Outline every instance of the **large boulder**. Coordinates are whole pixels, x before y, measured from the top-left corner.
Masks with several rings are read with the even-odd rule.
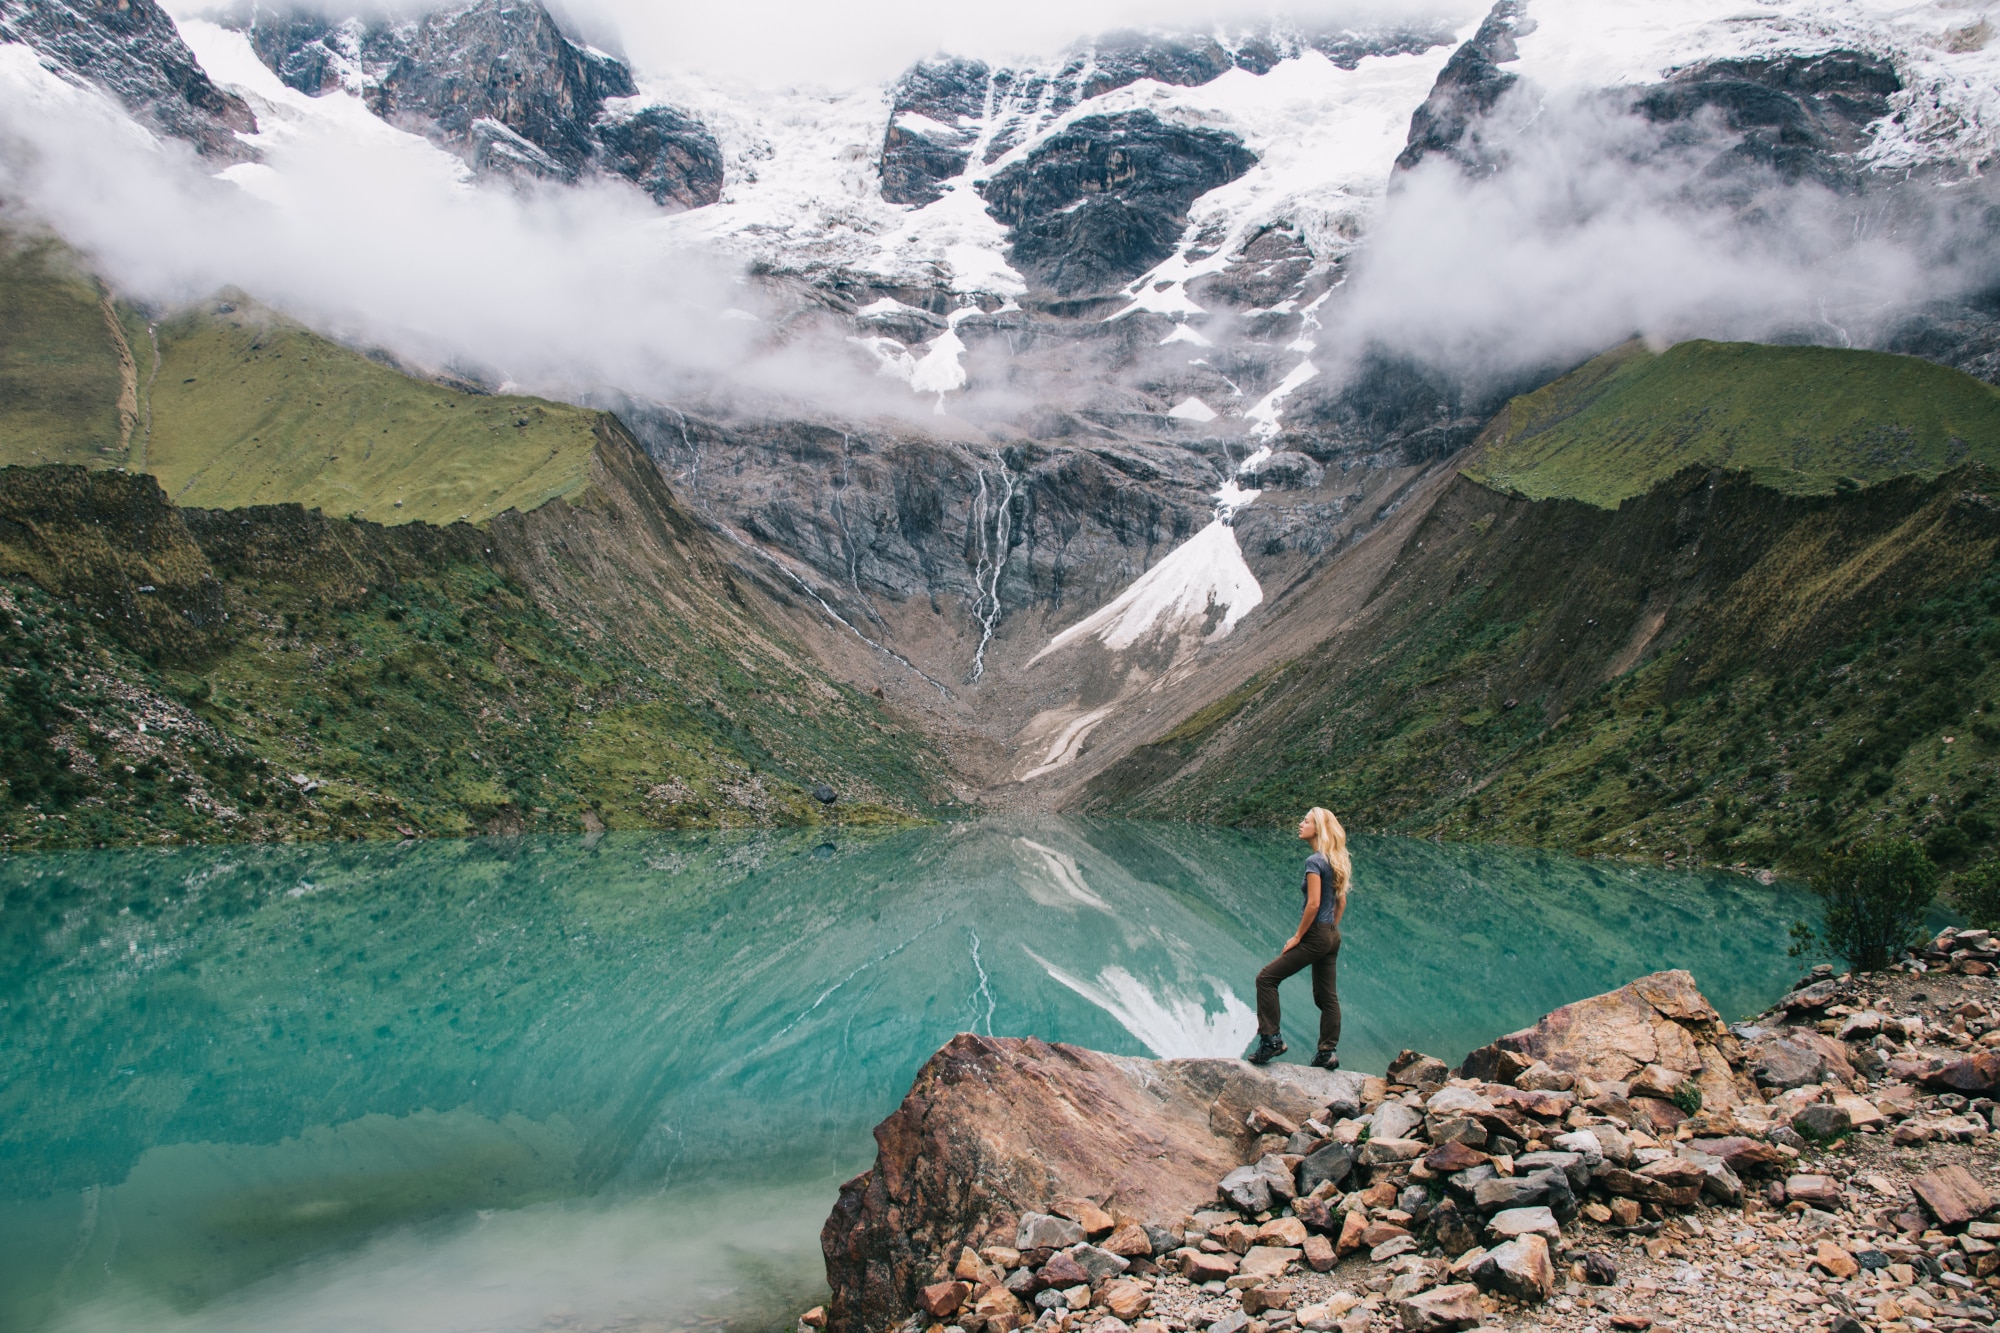
[[[1682,969],[1652,973],[1612,992],[1569,1004],[1547,1015],[1533,1027],[1512,1033],[1468,1055],[1460,1070],[1461,1076],[1492,1080],[1509,1068],[1518,1072],[1536,1062],[1601,1083],[1627,1083],[1651,1065],[1692,1078],[1701,1090],[1704,1107],[1712,1111],[1729,1110],[1749,1096],[1749,1088],[1731,1068],[1718,1046],[1727,1031],[1718,1014],[1700,993],[1691,975]]]
[[[1257,1140],[1246,1120],[1260,1106],[1299,1122],[1353,1092],[1357,1076],[1292,1065],[1257,1068],[1235,1060],[1149,1061],[1042,1042],[960,1034],[927,1061],[901,1106],[876,1128],[876,1165],[844,1186],[821,1235],[830,1289],[827,1333],[854,1333],[891,1326],[919,1310],[938,1255],[991,1245],[1017,1246],[1027,1216],[1053,1239],[1057,1204],[1092,1199],[1140,1222],[1172,1222],[1214,1202],[1217,1182],[1243,1164]]]

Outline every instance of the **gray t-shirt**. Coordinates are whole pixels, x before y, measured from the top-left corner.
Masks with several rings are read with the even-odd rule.
[[[1303,875],[1317,874],[1320,878],[1321,898],[1316,923],[1334,924],[1336,920],[1336,897],[1334,872],[1326,856],[1316,851],[1306,859],[1302,876],[1301,888],[1302,898],[1310,892]]]

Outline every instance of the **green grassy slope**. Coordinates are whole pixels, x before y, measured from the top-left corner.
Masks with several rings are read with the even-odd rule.
[[[95,467],[123,464],[135,418],[120,411],[127,386],[125,358],[131,350],[105,318],[105,302],[93,280],[75,266],[67,252],[49,242],[26,242],[0,237],[0,463],[76,463]],[[136,414],[136,396],[125,403]],[[133,363],[134,392],[139,371]]]
[[[873,700],[773,651],[719,617],[633,619],[614,637],[591,637],[549,610],[500,537],[465,524],[449,529],[318,518],[292,506],[234,511],[176,511],[146,477],[51,468],[0,470],[0,568],[0,675],[0,846],[68,846],[129,842],[356,837],[819,822],[828,815],[809,794],[819,781],[837,787],[840,819],[861,824],[922,818],[950,804],[936,751]],[[132,559],[132,531],[154,541],[151,559]]]
[[[287,502],[382,522],[481,522],[510,508],[528,511],[557,496],[574,496],[586,486],[599,413],[531,397],[475,394],[402,374],[243,299],[209,302],[151,325],[130,307],[109,300],[68,251],[52,241],[1,240],[0,321],[0,466],[69,462],[89,466],[121,466],[156,475],[177,503],[214,509]]]
[[[1484,435],[1467,474],[1496,489],[1531,498],[1574,498],[1607,508],[1643,493],[1690,464],[1744,472],[1774,489],[1799,494],[1829,493],[1843,482],[1863,485],[1900,475],[1933,475],[1971,460],[2000,465],[2000,390],[1960,372],[1908,357],[1816,347],[1780,347],[1696,340],[1655,355],[1635,341],[1604,354],[1573,373],[1509,403]]]
[[[152,422],[143,465],[178,503],[214,509],[289,502],[380,522],[480,522],[509,508],[530,510],[557,496],[573,496],[586,485],[597,413],[540,399],[470,394],[406,376],[270,313],[228,302],[165,322],[158,330],[162,368],[152,394]]]
[[[1459,477],[1411,535],[1360,622],[1303,658],[1267,672],[1101,774],[1083,796],[1088,810],[1251,824],[1287,824],[1308,804],[1330,804],[1361,827],[1710,862],[1805,866],[1820,850],[1864,832],[1911,832],[1948,865],[1991,845],[2000,805],[2000,472],[1974,462],[1942,476],[1911,475],[1861,488],[1771,487],[1763,474],[1685,469],[1611,509],[1583,499],[1529,499]],[[1853,356],[1857,398],[1877,368],[1891,372],[1883,402],[1925,373],[1877,356]],[[1578,449],[1563,460],[1571,478],[1617,479],[1620,454],[1599,460]],[[1779,368],[1799,349],[1767,349]]]

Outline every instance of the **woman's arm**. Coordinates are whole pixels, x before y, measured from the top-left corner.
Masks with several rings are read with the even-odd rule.
[[[1337,891],[1335,898],[1335,908],[1333,924],[1337,930],[1347,905],[1347,889],[1343,887]]]
[[[1312,924],[1319,910],[1321,891],[1320,877],[1315,871],[1306,875],[1306,899],[1300,925],[1298,929],[1286,943],[1281,953],[1296,947]]]

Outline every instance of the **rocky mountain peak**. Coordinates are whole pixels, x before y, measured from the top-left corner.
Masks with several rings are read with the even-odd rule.
[[[0,0],[0,41],[21,42],[36,51],[48,65],[66,77],[102,87],[120,101],[134,118],[153,132],[190,142],[201,155],[228,161],[244,161],[253,155],[237,136],[256,131],[256,119],[242,99],[215,86],[184,43],[172,19],[152,0]]]
[[[451,149],[480,172],[573,183],[594,172],[620,176],[640,186],[659,204],[690,208],[715,201],[722,187],[721,149],[699,119],[668,106],[609,106],[638,94],[629,68],[615,57],[569,40],[542,4],[479,0],[405,20],[308,11],[274,13],[255,8],[240,21],[259,56],[286,84],[315,96],[343,88],[355,91],[385,120],[423,133]]]

